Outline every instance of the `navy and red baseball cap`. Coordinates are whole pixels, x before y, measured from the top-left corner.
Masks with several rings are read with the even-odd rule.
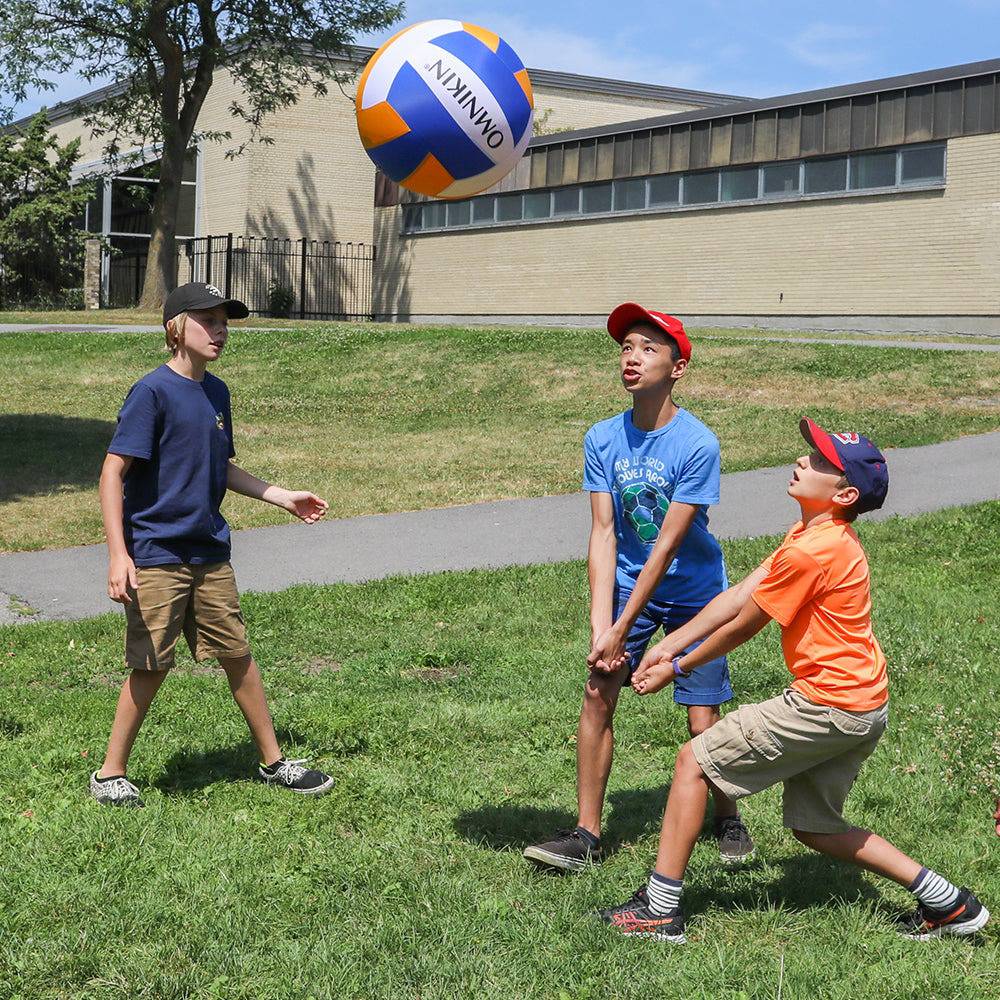
[[[885,457],[873,442],[856,432],[830,433],[822,429],[810,418],[803,416],[800,421],[800,431],[804,439],[845,475],[850,485],[859,490],[859,498],[854,507],[860,513],[881,508],[887,495],[889,479]]]
[[[642,322],[646,322],[661,330],[677,344],[681,358],[690,362],[691,354],[691,345],[681,321],[675,317],[661,312],[649,310],[634,302],[626,302],[613,309],[607,320],[607,329],[612,338],[621,343],[633,325]]]

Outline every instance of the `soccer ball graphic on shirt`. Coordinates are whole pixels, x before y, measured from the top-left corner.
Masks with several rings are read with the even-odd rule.
[[[669,499],[651,483],[640,483],[629,486],[622,491],[622,508],[629,523],[640,539],[648,545],[656,541],[669,505]]]
[[[439,19],[417,23],[396,34],[372,55],[359,80],[356,97],[357,122],[363,146],[375,165],[387,176],[414,193],[449,199],[468,197],[491,187],[519,163],[532,136],[533,94],[526,68],[511,46],[493,31],[463,21]]]

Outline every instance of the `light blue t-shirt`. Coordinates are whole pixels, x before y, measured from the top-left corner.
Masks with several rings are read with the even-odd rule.
[[[613,499],[617,555],[616,579],[619,587],[632,589],[655,543],[669,504],[674,501],[696,505],[700,508],[652,599],[670,604],[701,607],[728,586],[720,544],[709,531],[707,506],[720,502],[720,448],[716,436],[702,423],[681,407],[666,426],[647,433],[633,426],[631,410],[591,426],[585,437],[583,490],[610,493]]]

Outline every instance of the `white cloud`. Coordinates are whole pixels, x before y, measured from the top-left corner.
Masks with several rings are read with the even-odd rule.
[[[799,61],[811,67],[832,72],[841,72],[848,75],[871,63],[873,58],[872,45],[872,32],[854,27],[818,22],[808,26],[786,43],[786,48]]]

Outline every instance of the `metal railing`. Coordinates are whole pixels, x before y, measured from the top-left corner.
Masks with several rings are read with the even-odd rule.
[[[370,319],[372,315],[372,294],[375,251],[374,246],[360,243],[227,235],[178,241],[178,282],[205,281],[216,285],[225,295],[244,301],[253,315],[324,319]]]

